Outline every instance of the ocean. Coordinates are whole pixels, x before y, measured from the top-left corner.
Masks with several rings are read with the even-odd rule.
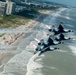
[[[65,36],[67,37],[71,37],[75,39],[76,39],[76,30],[75,32],[76,26],[76,9],[74,8],[63,8],[58,10],[57,10],[52,13],[53,14],[49,13],[48,15],[43,21],[38,23],[36,27],[32,30],[31,31],[27,36],[28,37],[24,36],[23,38],[19,43],[17,47],[17,49],[15,53],[16,53],[15,56],[14,56],[4,65],[3,69],[0,69],[0,75],[76,75],[76,40],[70,40],[64,41],[64,44],[60,44],[52,47],[57,47],[61,48],[58,50],[50,51],[46,52],[39,56],[40,51],[39,53],[34,54],[35,49],[37,45],[37,40],[36,42],[34,38],[36,38],[40,40],[40,39],[44,39],[46,42],[48,37],[47,34],[51,32],[48,31],[48,29],[45,25],[51,26],[53,25],[57,28],[60,22],[63,22],[66,29],[71,29],[75,31],[72,33],[66,33]],[[53,36],[52,38],[54,38]],[[11,52],[12,54],[12,51]]]

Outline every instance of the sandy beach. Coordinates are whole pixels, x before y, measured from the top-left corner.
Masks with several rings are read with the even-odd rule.
[[[27,33],[21,32],[16,32],[14,33],[8,33],[1,37],[0,40],[0,45],[9,45],[7,46],[12,45],[16,45],[14,44],[18,43],[19,39],[20,41],[19,37],[20,38]],[[34,28],[39,22],[37,21],[42,21],[48,14],[49,13],[53,11],[45,11],[47,12],[42,12],[38,17],[33,20],[31,20],[31,21],[26,24],[28,25],[22,25],[16,28],[15,30],[30,30]],[[17,42],[17,40],[18,40],[18,41]]]
[[[0,64],[1,66],[0,66],[0,69],[2,69],[4,64],[5,65],[9,61],[9,59],[11,59],[11,57],[13,57],[16,53],[11,53],[11,51],[16,50],[16,45],[19,44],[20,41],[23,37],[26,36],[26,34],[28,34],[28,33],[20,32],[20,33],[8,33],[8,34],[6,34],[0,38],[0,45],[2,45],[3,47],[0,46]],[[39,23],[39,21],[42,21],[46,16],[48,16],[48,13],[52,13],[53,12],[48,10],[49,11],[43,12],[37,18],[35,18],[35,20],[32,20],[30,22],[29,21],[27,25],[22,25],[16,28],[17,30],[32,30]],[[6,46],[4,47],[4,46]],[[8,51],[8,50],[10,50]],[[10,52],[9,51],[10,51]]]

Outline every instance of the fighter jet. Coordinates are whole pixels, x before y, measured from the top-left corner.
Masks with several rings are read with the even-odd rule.
[[[53,32],[55,36],[56,35],[62,33],[75,32],[72,30],[68,30],[64,29],[63,24],[63,22],[60,22],[60,24],[58,28],[57,29],[55,28],[53,29],[48,26],[47,26],[50,32]]]
[[[52,39],[50,35],[46,43],[45,44],[44,39],[41,39],[39,42],[39,40],[35,38],[35,39],[38,43],[38,45],[35,50],[37,50],[33,53],[35,54],[39,51],[41,51],[39,55],[40,55],[45,52],[48,51],[53,51],[60,48],[54,47],[56,48],[54,48],[50,46],[55,45],[61,44],[61,42],[54,43],[53,39]]]

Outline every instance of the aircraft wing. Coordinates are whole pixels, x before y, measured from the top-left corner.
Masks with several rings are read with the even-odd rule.
[[[46,25],[47,28],[50,29],[53,27],[51,26]]]
[[[36,38],[35,38],[34,37],[35,41],[37,41],[39,44],[40,40]]]

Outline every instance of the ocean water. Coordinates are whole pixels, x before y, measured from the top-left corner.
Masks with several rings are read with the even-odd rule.
[[[34,40],[34,38],[40,39],[39,40],[43,38],[46,42],[48,37],[46,34],[49,33],[48,30],[48,28],[46,28],[46,25],[50,26],[53,25],[56,27],[58,27],[58,26],[61,21],[64,22],[64,26],[66,29],[70,29],[74,30],[74,33],[71,33],[65,34],[65,36],[70,37],[72,37],[76,39],[76,33],[75,28],[76,30],[76,24],[75,26],[76,22],[75,20],[76,18],[76,9],[74,8],[64,8],[62,9],[61,9],[49,14],[48,15],[43,21],[38,23],[36,27],[32,30],[31,31],[28,35],[28,37],[24,36],[23,39],[22,39],[17,47],[18,47],[16,51],[17,51],[15,56],[14,56],[5,64],[3,68],[0,72],[0,75],[76,75],[76,40],[65,41],[64,44],[60,45],[56,45],[55,47],[59,47],[61,49],[49,52],[47,52],[43,54],[40,57],[39,54],[41,52],[39,52],[36,54],[35,55],[33,54],[37,45],[37,41]]]

